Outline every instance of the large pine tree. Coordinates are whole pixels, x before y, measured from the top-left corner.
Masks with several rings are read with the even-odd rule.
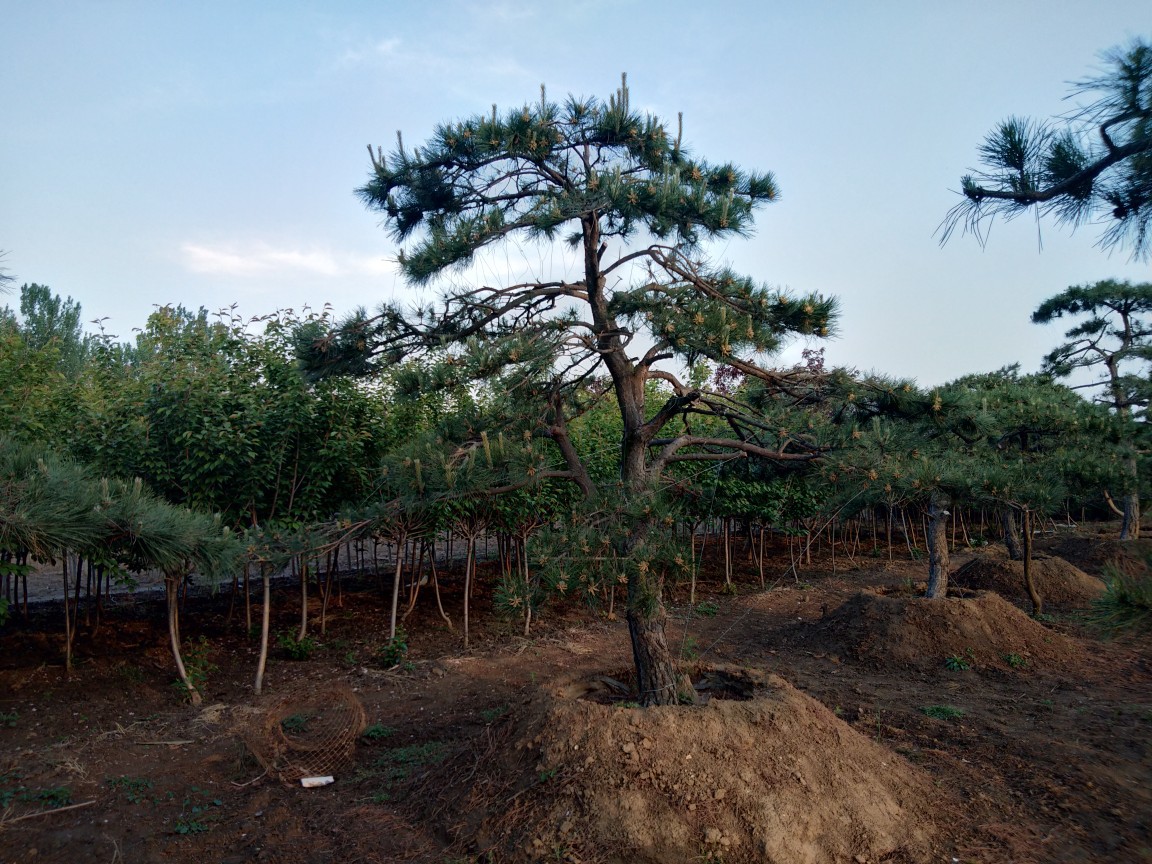
[[[567,424],[598,389],[588,384],[606,373],[622,420],[618,498],[634,521],[616,554],[639,562],[627,570],[628,619],[643,704],[669,704],[682,697],[664,636],[660,573],[644,565],[658,483],[669,465],[678,461],[751,457],[805,461],[817,453],[788,431],[766,425],[739,399],[682,381],[681,370],[701,359],[728,366],[773,388],[788,387],[788,375],[767,369],[760,362],[792,334],[827,335],[835,314],[834,301],[818,296],[792,296],[708,262],[701,244],[709,239],[748,235],[754,210],[779,196],[773,176],[691,158],[675,131],[656,118],[631,109],[626,81],[608,101],[570,97],[561,105],[548,101],[542,87],[539,101],[516,109],[444,124],[423,147],[372,153],[372,176],[358,193],[404,246],[398,261],[409,282],[421,285],[454,269],[466,269],[480,250],[497,244],[566,242],[578,255],[572,273],[558,278],[510,280],[511,284],[445,284],[438,303],[418,310],[387,305],[377,316],[356,315],[339,330],[309,345],[308,360],[316,369],[362,372],[416,353],[429,356],[429,380],[451,384],[469,378],[489,381],[522,416],[530,412],[536,434],[553,440],[566,466],[559,474],[575,481],[590,500],[602,494],[572,445]],[[701,413],[723,417],[727,434],[694,433],[691,419]],[[645,405],[646,383],[664,381],[669,394],[658,407]]]

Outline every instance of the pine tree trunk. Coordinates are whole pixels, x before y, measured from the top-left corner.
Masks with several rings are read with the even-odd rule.
[[[245,628],[247,633],[251,634],[252,626],[250,583],[250,564],[245,563],[243,577],[243,583],[245,610]]]
[[[929,564],[928,586],[926,596],[930,599],[941,599],[946,597],[948,585],[949,552],[947,535],[948,509],[949,500],[943,493],[936,491],[931,494],[928,506],[928,524],[926,536]]]
[[[669,705],[695,702],[695,693],[690,686],[681,685],[672,653],[668,646],[665,634],[666,612],[662,599],[663,579],[647,566],[646,562],[634,560],[634,549],[638,540],[648,535],[648,524],[638,524],[619,556],[624,560],[632,562],[628,569],[626,620],[628,624],[636,670],[638,700],[642,706]]]
[[[465,650],[469,649],[469,602],[473,579],[475,548],[475,535],[469,534],[467,540],[464,593],[463,604],[463,637]]]
[[[438,584],[438,575],[436,564],[435,535],[433,535],[433,539],[430,544],[429,559],[430,559],[431,581],[433,586],[439,613],[449,626],[449,629],[454,631],[454,626],[450,618],[444,610]]]
[[[1039,618],[1043,613],[1043,601],[1034,580],[1032,570],[1032,515],[1030,510],[1024,509],[1022,518],[1024,546],[1023,565],[1024,580],[1026,589],[1033,606],[1033,616]]]
[[[630,569],[627,619],[637,677],[638,702],[643,706],[672,705],[694,701],[694,691],[689,687],[681,685],[665,634],[666,612],[661,598],[662,588],[661,580],[649,572],[642,574]]]
[[[1138,490],[1134,490],[1125,495],[1123,499],[1123,513],[1120,540],[1136,539],[1140,538],[1140,502]],[[1131,460],[1130,466],[1126,466],[1131,474],[1135,477],[1136,469],[1135,461]]]
[[[1015,514],[1011,508],[1005,507],[1000,509],[1000,513],[1004,542],[1011,560],[1017,561],[1025,559],[1024,553],[1017,528]]]

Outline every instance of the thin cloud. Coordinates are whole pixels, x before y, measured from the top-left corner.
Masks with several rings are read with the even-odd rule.
[[[337,277],[361,275],[387,275],[395,272],[395,263],[385,259],[366,257],[320,249],[305,250],[290,248],[279,248],[263,243],[244,246],[215,246],[188,242],[181,245],[181,255],[184,266],[192,272],[235,277],[261,277],[274,274]]]
[[[400,54],[401,40],[395,37],[380,40],[372,44],[346,48],[336,61],[337,68],[343,68],[360,65],[366,62],[382,58],[391,58]]]

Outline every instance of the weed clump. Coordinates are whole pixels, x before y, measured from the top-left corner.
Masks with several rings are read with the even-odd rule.
[[[278,645],[288,658],[297,661],[309,660],[318,647],[318,643],[313,636],[307,635],[300,640],[287,632],[279,636],[277,640]]]
[[[408,652],[408,638],[404,628],[397,628],[395,635],[380,650],[378,656],[380,664],[384,667],[390,669],[401,665],[406,659]]]
[[[964,710],[950,705],[927,705],[920,708],[921,712],[927,716],[933,719],[945,721],[950,721],[958,719],[964,716]]]
[[[1116,632],[1126,630],[1145,632],[1152,631],[1152,570],[1149,559],[1138,562],[1115,562],[1105,566],[1106,589],[1103,595],[1096,599],[1086,617],[1089,623],[1104,631]]]

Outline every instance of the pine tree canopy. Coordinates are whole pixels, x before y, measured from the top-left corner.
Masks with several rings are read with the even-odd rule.
[[[1152,321],[1147,317],[1152,310],[1152,283],[1132,283],[1125,281],[1103,280],[1089,285],[1073,286],[1043,302],[1032,315],[1032,322],[1044,324],[1067,316],[1081,320],[1063,334],[1067,340],[1044,358],[1044,370],[1058,377],[1066,377],[1078,369],[1097,368],[1102,374],[1101,380],[1094,386],[1107,386],[1108,394],[1105,401],[1121,415],[1126,416],[1147,406],[1152,392],[1148,377],[1148,364],[1152,359]]]
[[[312,373],[365,373],[414,355],[428,358],[421,366],[425,387],[454,387],[482,379],[505,399],[537,413],[537,432],[558,440],[597,376],[610,378],[625,421],[625,459],[639,474],[651,448],[664,448],[652,466],[656,473],[683,448],[697,451],[720,445],[715,436],[690,434],[687,418],[694,413],[725,417],[730,434],[723,446],[747,454],[809,459],[812,454],[767,441],[741,401],[679,380],[680,371],[703,359],[777,386],[788,376],[762,366],[763,359],[796,335],[829,336],[836,317],[836,301],[817,295],[798,296],[763,284],[708,260],[703,244],[709,239],[749,235],[755,209],[779,197],[773,176],[691,157],[678,125],[674,132],[657,117],[632,110],[626,82],[607,101],[570,97],[561,104],[548,101],[543,86],[538,102],[442,125],[422,147],[406,147],[400,135],[394,152],[371,151],[371,175],[358,194],[402,246],[397,258],[405,278],[418,285],[441,279],[440,301],[414,310],[390,304],[371,317],[361,311],[331,334],[301,333],[302,362]],[[489,245],[564,242],[575,251],[569,275],[494,285],[460,285],[460,273]],[[644,411],[645,384],[661,379],[672,393],[657,411]],[[673,437],[658,437],[674,418],[685,420]]]
[[[424,282],[452,265],[466,264],[482,246],[517,232],[553,239],[561,227],[594,213],[601,217],[600,237],[629,239],[641,228],[657,239],[692,245],[702,236],[748,233],[754,206],[777,199],[778,191],[772,174],[747,173],[730,164],[715,165],[693,159],[659,119],[631,110],[626,86],[606,102],[570,97],[562,106],[548,101],[542,87],[540,102],[499,114],[495,106],[490,114],[438,127],[426,146],[407,151],[401,138],[393,154],[372,153],[373,175],[358,193],[369,208],[384,213],[393,237],[401,242],[420,235],[414,246],[399,256],[405,275],[413,282]]]
[[[961,191],[965,199],[950,211],[942,226],[942,239],[945,243],[956,227],[973,232],[983,241],[986,228],[997,214],[1010,218],[1035,206],[1060,222],[1076,226],[1098,218],[1106,226],[1099,243],[1105,248],[1129,247],[1135,259],[1146,259],[1152,248],[1149,227],[1152,216],[1152,43],[1141,38],[1104,54],[1104,73],[1075,84],[1072,97],[1091,95],[1093,100],[1066,116],[1050,122],[1012,117],[997,126],[978,149],[982,168],[962,178]]]

